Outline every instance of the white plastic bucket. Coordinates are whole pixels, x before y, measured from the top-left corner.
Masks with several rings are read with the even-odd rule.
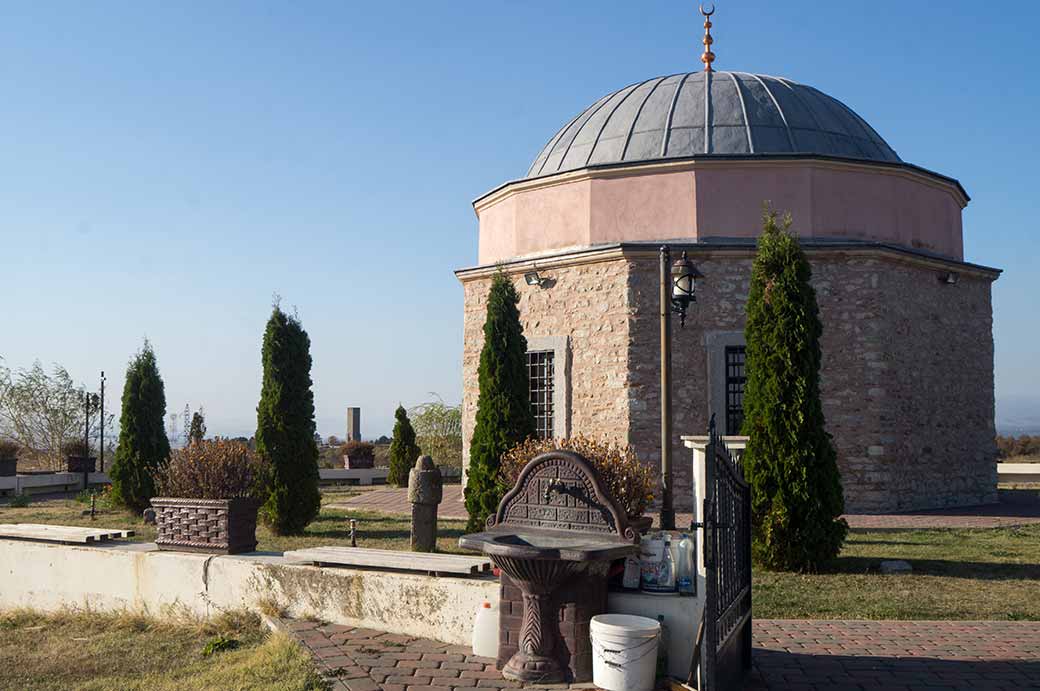
[[[590,630],[593,655],[593,681],[596,686],[609,691],[650,691],[654,688],[658,645],[660,637],[660,622],[644,617],[619,614],[595,615],[590,622]]]

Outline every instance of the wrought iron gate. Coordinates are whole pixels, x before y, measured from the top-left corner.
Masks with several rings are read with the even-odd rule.
[[[705,455],[704,538],[703,542],[706,579],[702,659],[701,691],[724,691],[741,688],[745,672],[751,665],[752,636],[751,629],[751,509],[750,488],[744,477],[740,461],[734,458],[718,433],[713,414],[709,427],[709,441]]]

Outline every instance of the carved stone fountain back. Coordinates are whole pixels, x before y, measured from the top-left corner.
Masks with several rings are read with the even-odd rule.
[[[600,477],[593,467],[579,455],[564,451],[555,451],[538,456],[522,471],[513,489],[508,492],[500,503],[496,514],[488,519],[488,528],[510,526],[612,535],[627,542],[636,540],[637,536],[629,527],[624,513],[616,506],[603,486]],[[562,486],[560,490],[553,489]]]

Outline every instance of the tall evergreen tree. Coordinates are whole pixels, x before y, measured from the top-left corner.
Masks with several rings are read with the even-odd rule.
[[[262,346],[263,375],[261,396],[257,409],[256,451],[271,462],[270,495],[260,511],[264,519],[277,534],[298,534],[318,515],[320,508],[318,453],[315,437],[314,406],[311,375],[310,339],[298,319],[285,313],[276,304],[267,323]]]
[[[469,516],[468,531],[483,531],[487,517],[494,512],[506,489],[499,476],[500,457],[511,448],[535,433],[535,422],[529,398],[526,354],[527,344],[520,322],[517,306],[519,297],[511,280],[502,272],[493,278],[488,297],[487,314],[484,326],[484,342],[478,369],[479,393],[475,425],[471,440],[465,502]]]
[[[844,507],[840,476],[830,435],[826,432],[819,387],[821,323],[809,263],[797,239],[788,231],[791,221],[788,215],[780,226],[775,213],[767,209],[752,272],[745,333],[747,378],[744,393],[744,433],[750,437],[743,458],[752,488],[753,549],[757,560],[768,568],[811,572],[839,553],[849,526],[841,517]]]
[[[188,444],[200,443],[205,437],[207,429],[202,409],[192,414],[188,435]]]
[[[407,486],[409,474],[421,452],[416,441],[416,434],[404,407],[399,405],[395,413],[396,420],[393,432],[393,438],[389,451],[389,469],[387,483],[397,486]]]
[[[110,473],[113,496],[115,500],[136,511],[147,508],[155,492],[154,478],[156,471],[169,460],[170,447],[165,428],[166,401],[163,381],[159,373],[155,353],[147,339],[141,351],[132,358],[127,369],[122,399],[119,440]]]

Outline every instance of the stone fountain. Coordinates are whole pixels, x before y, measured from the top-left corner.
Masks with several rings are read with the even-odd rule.
[[[460,546],[488,554],[497,566],[515,582],[522,592],[523,614],[520,626],[518,650],[502,668],[503,677],[530,682],[553,683],[567,680],[567,669],[561,661],[568,651],[560,650],[559,605],[556,596],[561,587],[578,577],[604,579],[610,562],[638,551],[638,533],[628,523],[624,513],[607,493],[597,471],[580,455],[566,451],[553,451],[536,456],[521,472],[515,485],[501,501],[495,514],[488,519],[486,532],[461,536]]]

